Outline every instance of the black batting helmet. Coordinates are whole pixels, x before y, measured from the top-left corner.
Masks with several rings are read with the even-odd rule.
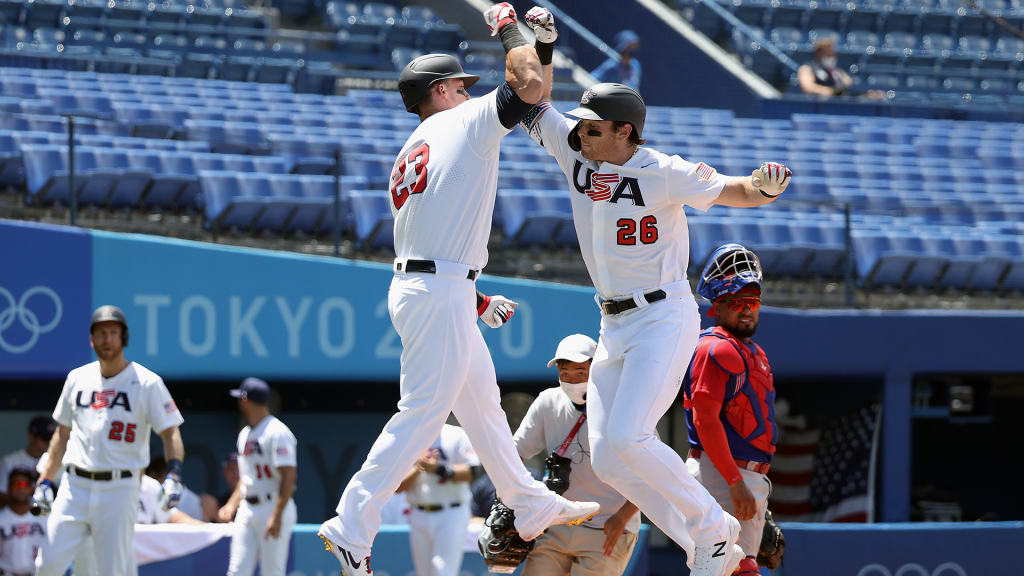
[[[118,322],[122,327],[122,340],[123,346],[128,346],[129,335],[126,317],[121,309],[112,305],[103,305],[96,309],[91,316],[90,327],[90,335],[96,324],[104,322]]]
[[[585,120],[604,120],[626,122],[631,124],[638,138],[642,137],[642,133],[646,115],[646,106],[641,96],[633,89],[625,85],[617,83],[600,83],[585,91],[581,98],[579,106],[566,114]],[[580,141],[578,133],[580,122],[569,134],[569,146],[576,151],[580,151]]]
[[[407,111],[415,113],[418,105],[427,95],[431,86],[436,82],[444,79],[463,78],[467,89],[479,80],[479,76],[471,75],[465,73],[458,59],[448,54],[427,54],[414,59],[402,71],[399,78],[398,87]]]

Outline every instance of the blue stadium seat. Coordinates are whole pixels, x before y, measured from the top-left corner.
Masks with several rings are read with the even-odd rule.
[[[355,233],[358,243],[365,248],[391,248],[393,244],[393,228],[394,224],[391,212],[391,194],[385,190],[353,190],[349,194],[354,219]]]
[[[500,220],[506,243],[524,246],[546,246],[550,244],[566,220],[571,219],[571,207],[569,198],[562,193],[554,194],[540,193],[527,190],[501,190],[496,199],[496,213]]]
[[[270,194],[270,189],[267,181],[261,178],[227,171],[205,171],[200,174],[200,183],[205,202],[205,212],[207,225],[214,229],[223,229],[234,228],[249,229],[265,208]]]

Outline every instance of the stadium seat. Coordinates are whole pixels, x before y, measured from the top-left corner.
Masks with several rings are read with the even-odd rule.
[[[349,193],[349,200],[351,204],[354,221],[355,233],[357,241],[362,247],[370,249],[377,248],[391,248],[393,244],[393,228],[394,224],[391,212],[391,194],[385,190],[354,190]]]

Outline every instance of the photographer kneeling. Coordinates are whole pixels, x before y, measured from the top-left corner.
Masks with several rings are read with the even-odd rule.
[[[535,545],[524,563],[523,576],[597,575],[618,576],[623,573],[632,554],[640,524],[640,515],[637,508],[612,488],[598,479],[591,466],[585,400],[590,368],[597,344],[593,339],[581,334],[573,334],[563,339],[558,346],[555,357],[548,363],[549,367],[557,366],[560,387],[544,390],[530,407],[514,437],[519,456],[526,460],[542,452],[549,454],[546,460],[547,474],[545,481],[549,488],[571,500],[599,502],[602,510],[598,515],[578,526],[560,525],[551,527],[535,541]]]

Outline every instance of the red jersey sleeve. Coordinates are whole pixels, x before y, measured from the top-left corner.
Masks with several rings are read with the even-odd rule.
[[[731,454],[726,434],[719,417],[725,400],[726,386],[732,376],[742,373],[744,369],[743,361],[738,352],[732,344],[714,337],[704,337],[696,350],[692,374],[691,402],[694,421],[704,452],[730,486],[741,480],[742,476]]]

